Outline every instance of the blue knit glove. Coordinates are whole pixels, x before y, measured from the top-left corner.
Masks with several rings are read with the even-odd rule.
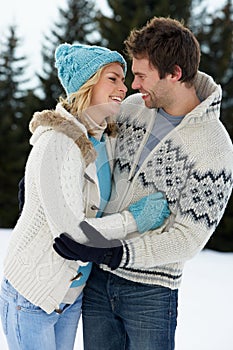
[[[157,192],[144,197],[138,201],[133,204],[129,206],[129,210],[133,215],[137,225],[138,231],[141,233],[158,228],[163,224],[166,218],[170,215],[170,211],[168,207],[168,204],[161,192]]]

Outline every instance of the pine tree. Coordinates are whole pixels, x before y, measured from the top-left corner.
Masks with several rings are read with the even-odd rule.
[[[116,50],[124,54],[124,41],[128,36],[130,32],[133,28],[139,28],[146,24],[147,21],[154,16],[162,16],[166,17],[169,16],[179,20],[183,20],[188,24],[191,14],[191,10],[192,0],[181,1],[179,0],[163,0],[159,1],[149,0],[108,0],[107,2],[112,14],[109,18],[100,11],[98,11],[96,18],[99,25],[99,32],[102,39],[102,43],[111,49]],[[126,79],[126,84],[129,90],[128,93],[132,93],[131,84],[133,77],[130,69],[131,63],[127,58],[129,68]]]
[[[197,36],[201,44],[202,57],[200,69],[213,76],[217,83],[221,85],[223,92],[223,96],[221,112],[221,120],[226,127],[232,139],[233,139],[233,6],[231,0],[228,0],[218,12],[209,14],[202,17],[202,25],[197,30]],[[231,196],[229,203],[222,219],[214,234],[206,245],[209,248],[221,251],[233,251],[233,236],[232,232],[233,226],[233,196]]]
[[[92,36],[95,31],[95,27],[94,16],[95,18],[94,3],[92,0],[86,1],[88,0],[68,0],[66,9],[58,8],[59,18],[52,26],[51,32],[49,34],[45,35],[44,44],[42,48],[43,72],[39,77],[42,87],[43,96],[41,107],[47,109],[54,108],[60,95],[64,95],[64,91],[57,77],[57,72],[54,66],[54,53],[57,46],[62,43],[66,42],[72,44],[76,42],[88,44],[93,40]]]
[[[25,77],[26,63],[26,57],[18,55],[19,40],[16,35],[16,28],[10,25],[9,31],[2,45],[0,64],[0,113],[1,117],[0,130],[1,137],[0,142],[0,227],[13,227],[18,216],[18,201],[17,197],[18,189],[18,183],[23,174],[26,156],[29,150],[28,139],[28,125],[29,115],[25,114],[25,107],[27,96],[27,91],[24,91],[22,87],[27,81]]]

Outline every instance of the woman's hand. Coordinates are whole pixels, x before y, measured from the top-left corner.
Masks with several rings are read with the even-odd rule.
[[[129,206],[129,210],[132,214],[136,222],[138,230],[141,233],[158,228],[163,224],[166,218],[170,215],[170,211],[166,200],[161,192],[157,192],[149,195],[140,199],[140,200]]]

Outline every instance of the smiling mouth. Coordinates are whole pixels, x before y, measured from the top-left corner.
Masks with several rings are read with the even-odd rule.
[[[112,96],[111,99],[116,102],[119,103],[121,103],[123,99],[120,97],[116,96]]]
[[[146,99],[149,95],[149,93],[141,93],[141,97],[144,99]]]

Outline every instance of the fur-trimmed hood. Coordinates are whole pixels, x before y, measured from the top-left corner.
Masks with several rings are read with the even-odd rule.
[[[46,110],[39,112],[35,112],[31,121],[30,120],[29,129],[33,135],[30,141],[31,144],[34,144],[40,135],[46,131],[50,130],[54,130],[60,132],[73,139],[76,144],[80,149],[83,157],[87,166],[96,159],[96,152],[91,142],[88,138],[86,129],[83,124],[82,124],[62,107],[61,105],[58,105],[56,110]]]

